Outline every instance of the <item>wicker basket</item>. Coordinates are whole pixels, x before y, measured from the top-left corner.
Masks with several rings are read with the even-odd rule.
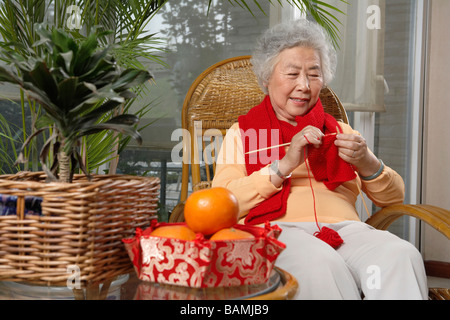
[[[153,178],[119,175],[94,175],[90,181],[83,175],[74,176],[73,183],[45,183],[46,177],[43,172],[22,172],[17,174],[0,176],[0,194],[3,199],[16,200],[15,205],[6,209],[0,217],[0,280],[17,281],[55,286],[64,285],[77,272],[81,286],[85,287],[89,284],[109,281],[119,275],[132,271],[133,267],[121,240],[133,236],[135,229],[148,227],[152,219],[156,218],[160,182],[158,178]],[[39,204],[30,210],[29,204],[30,199]]]

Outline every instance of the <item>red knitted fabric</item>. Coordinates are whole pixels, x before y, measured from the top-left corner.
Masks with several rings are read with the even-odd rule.
[[[278,121],[268,96],[267,95],[260,105],[253,108],[245,115],[239,117],[239,127],[243,132],[242,137],[243,141],[244,153],[270,146],[290,142],[293,136],[309,124],[322,129],[324,133],[336,133],[339,126],[337,122],[332,116],[325,113],[320,100],[306,115],[296,117],[297,126],[293,126],[283,121]],[[354,179],[356,175],[353,168],[339,157],[334,143],[335,135],[324,137],[323,142],[320,148],[310,147],[307,151],[308,160],[315,179],[323,182],[332,190],[345,181]],[[282,190],[264,201],[250,211],[245,220],[245,224],[258,224],[279,218],[285,214],[290,188],[290,179],[285,179]],[[249,175],[274,161],[274,156],[281,160],[285,154],[284,146],[270,151],[264,151],[264,157],[259,153],[245,154],[246,170]],[[249,142],[250,138],[249,130],[258,136],[258,143],[256,147]],[[279,132],[279,141],[273,141],[273,134],[260,134],[268,131]]]
[[[335,145],[336,135],[327,135],[327,129],[325,135],[322,139],[322,144],[320,148],[315,148],[314,146],[310,145],[307,150],[307,158],[315,179],[324,183],[328,189],[333,190],[344,182],[355,179],[356,177],[355,169],[348,163],[341,159],[338,155],[338,149]],[[334,121],[329,121],[329,124],[325,123],[325,128],[329,128],[329,125],[333,125],[338,122],[333,118]]]

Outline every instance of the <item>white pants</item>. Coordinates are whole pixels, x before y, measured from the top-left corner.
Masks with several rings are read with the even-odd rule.
[[[299,289],[294,299],[359,299],[363,298],[368,299],[427,299],[428,293],[427,280],[421,255],[413,245],[386,231],[381,231],[361,222],[345,222],[334,224],[321,224],[337,231],[345,242],[336,250],[313,235],[318,229],[316,223],[288,223],[280,222],[276,223],[282,230],[279,240],[286,244],[286,248],[277,259],[276,265],[290,273],[298,280]]]

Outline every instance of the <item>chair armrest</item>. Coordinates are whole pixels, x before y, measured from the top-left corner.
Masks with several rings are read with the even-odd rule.
[[[421,220],[427,223],[450,239],[450,211],[442,208],[430,205],[406,205],[403,204],[399,205],[392,205],[384,208],[378,211],[365,221],[366,223],[378,229],[385,230],[397,219],[405,215],[411,216]]]
[[[184,222],[184,207],[185,203],[184,201],[177,204],[172,211],[169,217],[169,222],[171,223],[180,222]]]

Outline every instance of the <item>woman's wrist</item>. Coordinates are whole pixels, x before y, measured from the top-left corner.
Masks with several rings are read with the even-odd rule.
[[[290,178],[291,174],[285,174],[280,171],[279,164],[279,160],[275,160],[270,166],[271,171],[277,175],[279,177],[284,180],[285,179]]]
[[[275,160],[270,166],[271,181],[274,185],[276,188],[280,187],[283,182],[291,176],[292,172],[292,170],[288,170],[286,164],[281,160]]]
[[[284,159],[279,160],[278,163],[278,168],[280,173],[285,177],[290,177],[292,173],[293,169],[291,169],[291,168]]]
[[[369,171],[370,170],[361,171],[361,170],[358,172],[361,179],[367,181],[372,180],[380,176],[383,171],[385,166],[384,165],[383,161],[381,159],[377,159],[378,167],[377,165],[378,169],[376,171],[373,169]]]

